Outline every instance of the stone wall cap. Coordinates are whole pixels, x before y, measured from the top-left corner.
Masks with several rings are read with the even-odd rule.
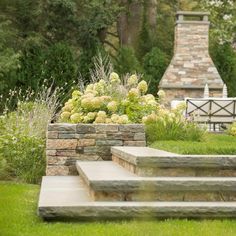
[[[124,160],[127,162],[137,166],[156,167],[177,168],[177,167],[206,168],[215,168],[236,169],[236,155],[197,155],[177,154],[168,152],[161,150],[145,147],[112,147],[111,150],[112,154],[119,158]]]

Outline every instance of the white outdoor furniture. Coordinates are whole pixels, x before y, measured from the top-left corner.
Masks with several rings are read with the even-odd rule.
[[[208,97],[210,98],[187,98],[185,99],[186,103],[186,116],[191,118],[194,121],[199,123],[218,124],[232,123],[232,122],[236,121],[236,98],[219,98],[213,97],[215,98]]]

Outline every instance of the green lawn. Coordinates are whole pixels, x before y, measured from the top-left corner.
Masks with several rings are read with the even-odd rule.
[[[151,144],[150,147],[156,148],[164,150],[181,154],[236,154],[236,137],[231,136],[223,134],[207,134],[204,140],[205,141],[200,142],[184,141],[157,141]]]
[[[71,235],[80,236],[91,236],[114,236],[118,235],[123,236],[147,236],[151,235],[156,236],[190,236],[194,235],[199,236],[236,236],[236,221],[232,220],[206,220],[200,221],[186,220],[146,221],[132,221],[110,222],[99,222],[95,223],[75,222],[71,223],[59,222],[44,222],[36,215],[39,189],[39,186],[35,185],[19,184],[11,182],[0,182],[0,236],[73,236]]]

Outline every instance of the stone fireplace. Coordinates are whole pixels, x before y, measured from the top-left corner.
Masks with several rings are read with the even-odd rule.
[[[181,11],[176,14],[177,18],[175,30],[175,36],[174,55],[170,63],[159,84],[159,89],[165,90],[167,102],[174,100],[181,100],[186,97],[199,98],[203,97],[204,88],[207,83],[210,90],[210,96],[218,97],[222,95],[223,82],[209,54],[208,46],[209,42],[209,27],[210,23],[208,19],[209,13],[205,12],[185,12]]]

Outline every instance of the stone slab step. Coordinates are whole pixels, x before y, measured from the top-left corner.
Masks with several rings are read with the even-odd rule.
[[[142,218],[219,218],[236,218],[236,202],[92,202],[79,176],[47,176],[43,177],[38,207],[38,212],[40,216],[46,219],[63,218],[82,219],[80,220],[106,219],[113,220],[111,219]]]
[[[147,147],[111,147],[112,156],[112,160],[125,168],[130,171],[143,176],[236,176],[236,155],[181,155]]]
[[[110,161],[98,162],[91,162],[77,161],[76,164],[77,170],[84,180],[89,189],[92,198],[96,200],[108,200],[119,201],[130,200],[134,201],[141,200],[178,200],[192,201],[193,200],[221,200],[223,201],[236,200],[236,177],[140,177],[124,169],[116,163]]]

